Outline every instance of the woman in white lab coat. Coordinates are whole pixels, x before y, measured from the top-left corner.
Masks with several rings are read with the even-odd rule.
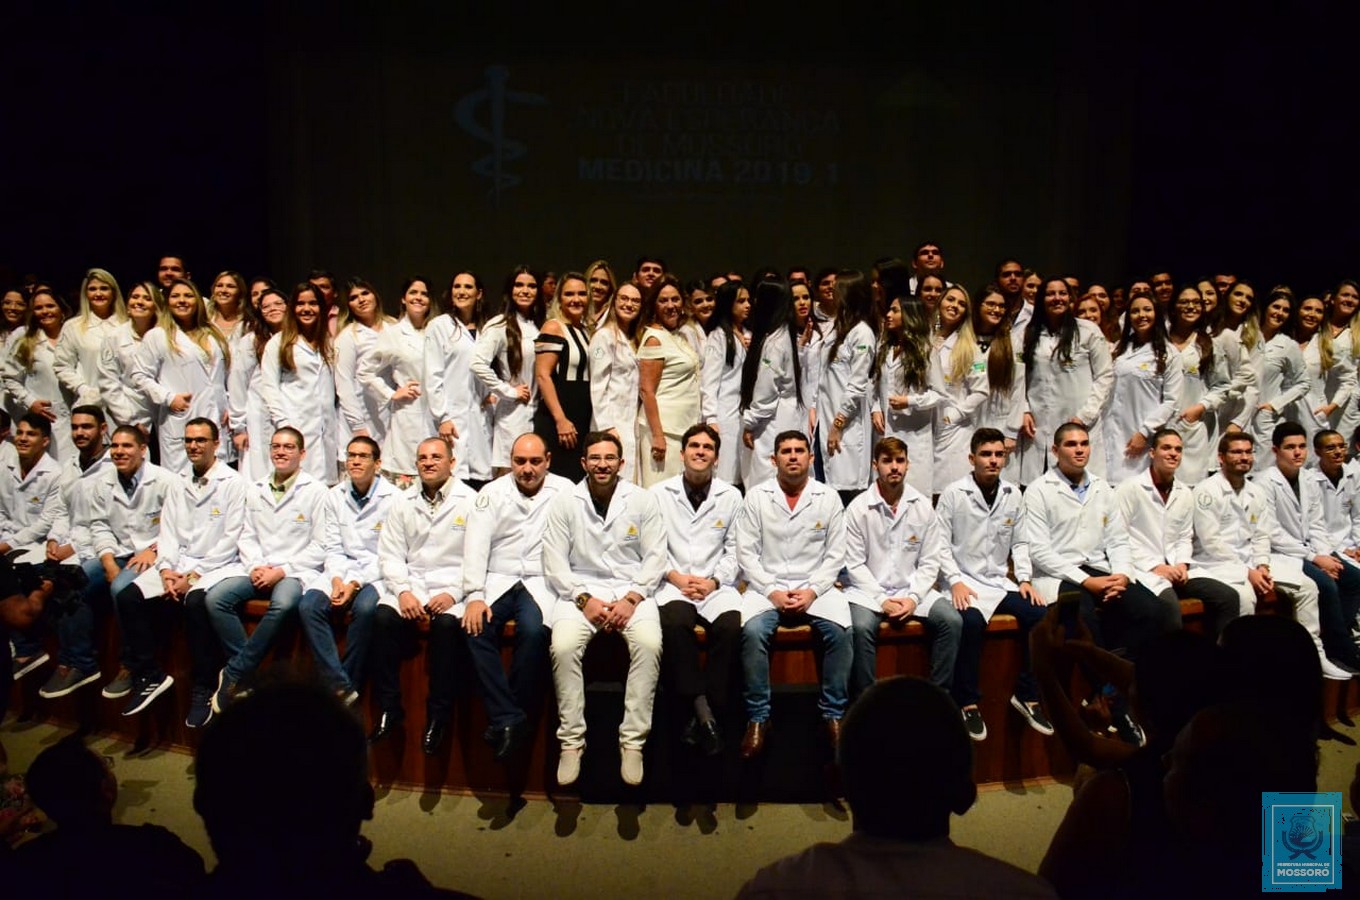
[[[227,423],[226,375],[230,360],[230,351],[225,337],[209,322],[206,305],[196,286],[186,279],[175,279],[168,288],[166,303],[167,310],[159,325],[144,337],[131,377],[134,384],[147,395],[156,412],[162,467],[186,477],[192,470],[183,445],[184,426],[190,419],[201,416],[223,425]],[[225,458],[225,444],[219,444],[218,455]]]
[[[1168,313],[1167,342],[1181,358],[1183,376],[1181,396],[1177,404],[1178,412],[1170,424],[1181,434],[1183,441],[1182,462],[1176,473],[1177,479],[1193,486],[1205,478],[1208,472],[1217,469],[1218,413],[1231,397],[1226,355],[1218,341],[1211,337],[1207,324],[1202,294],[1196,285],[1187,285],[1177,290]]]
[[[970,296],[961,286],[953,285],[946,289],[938,305],[939,326],[934,341],[933,363],[939,374],[937,381],[941,388],[941,400],[934,410],[935,420],[934,474],[937,481],[936,492],[973,470],[968,461],[970,441],[979,423],[979,414],[988,397],[987,365],[973,332]]]
[[[751,308],[750,291],[741,282],[726,282],[716,290],[713,315],[709,321],[710,330],[704,340],[700,375],[702,416],[705,422],[717,429],[723,441],[716,469],[717,476],[730,483],[741,484],[742,458],[746,452],[741,440],[741,374],[750,340],[750,332],[745,326]]]
[[[210,320],[227,339],[229,343],[234,343],[240,336],[245,323],[248,287],[244,278],[239,272],[225,271],[218,274],[214,280],[209,303]]]
[[[1348,364],[1354,373],[1360,360],[1360,284],[1350,279],[1339,282],[1331,292],[1327,329],[1331,335],[1334,347],[1344,347],[1348,357]],[[1351,436],[1360,425],[1360,385],[1349,400],[1333,414],[1334,427],[1350,441]]]
[[[1142,473],[1148,466],[1151,434],[1172,422],[1183,392],[1183,364],[1180,354],[1169,348],[1155,304],[1150,297],[1140,296],[1133,299],[1127,312],[1124,327],[1114,355],[1115,378],[1104,427],[1107,481],[1116,484]]]
[[[24,414],[33,411],[52,422],[52,438],[47,453],[62,462],[73,458],[76,452],[70,435],[70,410],[73,405],[71,395],[62,387],[55,370],[56,347],[65,320],[66,312],[57,294],[47,287],[39,287],[32,296],[28,322],[21,337],[11,343],[0,371],[6,393],[12,400],[12,406]]]
[[[1255,308],[1255,290],[1248,281],[1235,281],[1225,292],[1223,302],[1216,307],[1211,318],[1210,332],[1224,355],[1229,381],[1229,395],[1217,415],[1219,433],[1247,430],[1256,407],[1259,395],[1258,365],[1252,358],[1260,354],[1262,346],[1260,323]]]
[[[381,332],[397,321],[384,313],[381,296],[374,285],[362,278],[353,278],[346,288],[346,304],[340,313],[334,342],[336,391],[339,410],[339,437],[345,446],[352,436],[368,436],[381,446],[386,436],[390,411],[379,395],[366,391],[358,376],[359,369],[373,352]]]
[[[104,341],[110,336],[116,327],[128,318],[123,296],[113,276],[103,269],[89,269],[80,288],[80,313],[65,322],[55,348],[54,368],[58,379],[76,405],[91,404],[104,406],[98,385],[98,364]]]
[[[285,294],[276,287],[271,286],[264,289],[259,298],[258,308],[247,313],[245,326],[232,348],[232,365],[228,374],[229,426],[237,452],[239,472],[249,481],[255,481],[271,473],[273,469],[269,456],[269,445],[272,434],[270,413],[261,390],[261,363],[269,340],[282,329],[289,302]]]
[[[511,448],[518,435],[532,431],[537,398],[534,370],[534,342],[546,319],[546,304],[539,290],[538,276],[524,264],[514,268],[506,280],[502,313],[491,319],[479,334],[472,362],[472,370],[489,392],[497,397],[493,412],[492,460],[496,476],[509,470]]]
[[[133,286],[126,299],[127,320],[117,325],[104,341],[96,371],[96,383],[105,409],[110,419],[110,432],[120,426],[133,425],[149,435],[153,419],[152,409],[148,399],[131,381],[129,377],[144,338],[154,327],[164,311],[164,303],[158,283],[147,281]]]
[[[425,330],[424,382],[431,414],[440,434],[451,444],[456,462],[453,476],[477,488],[492,478],[491,448],[492,409],[485,386],[472,374],[471,366],[477,335],[485,320],[484,293],[481,280],[472,272],[455,273],[449,288],[447,312],[434,318]]]
[[[1023,332],[1015,330],[1008,315],[1008,302],[997,284],[988,284],[973,307],[972,320],[974,335],[985,374],[987,397],[976,413],[974,430],[983,427],[995,428],[1003,433],[1007,454],[1007,462],[1002,474],[1008,480],[1018,484],[1020,470],[1019,435],[1025,410],[1024,378],[1020,350],[1023,345]],[[941,493],[946,485],[940,484]]]
[[[1033,435],[1034,444],[1045,464],[1030,477],[1031,482],[1054,464],[1050,450],[1057,428],[1066,422],[1079,422],[1089,430],[1097,428],[1103,418],[1114,377],[1111,355],[1105,337],[1095,324],[1077,319],[1067,283],[1057,277],[1044,280],[1039,291],[1038,307],[1026,328],[1022,357],[1025,368],[1027,413],[1024,431]],[[1093,439],[1090,460],[1094,474],[1103,474],[1105,449]]]
[[[618,283],[608,262],[602,259],[597,259],[584,269],[584,274],[590,292],[588,318],[597,327],[603,323],[609,311]]]
[[[786,430],[796,430],[808,434],[810,392],[805,391],[804,366],[799,350],[801,330],[793,314],[792,298],[787,283],[777,280],[763,280],[754,285],[751,317],[751,346],[743,365],[740,400],[743,433],[742,442],[751,452],[742,478],[746,491],[775,476],[772,460],[775,436]]]
[[[386,410],[388,426],[382,444],[382,470],[404,488],[416,479],[416,447],[436,431],[423,386],[425,350],[424,328],[429,319],[432,302],[428,278],[412,277],[405,281],[401,290],[403,315],[394,325],[383,328],[371,353],[359,361],[357,377],[365,391],[378,399]]]
[[[833,328],[823,346],[816,404],[819,425],[817,429],[824,474],[823,482],[841,493],[842,501],[847,503],[870,483],[873,436],[871,415],[876,399],[873,389],[873,371],[877,348],[877,324],[874,320],[872,283],[860,271],[845,270],[838,272],[835,287],[838,313]]]
[[[908,292],[889,299],[884,321],[884,330],[876,356],[877,388],[877,405],[871,416],[874,430],[882,436],[899,438],[907,445],[909,465],[906,482],[928,497],[944,486],[934,479],[934,409],[941,397],[937,371],[932,364],[933,355],[927,311],[919,299]]]
[[[605,311],[603,321],[592,337],[588,348],[590,389],[592,405],[592,431],[610,431],[622,441],[624,460],[620,475],[623,480],[635,483],[637,478],[637,424],[639,404],[639,369],[635,343],[642,303],[642,294],[638,285],[630,281],[618,286],[611,294],[612,301]],[[594,283],[589,281],[593,276],[588,272],[587,277],[594,297]]]
[[[332,339],[329,330],[329,305],[321,291],[311,283],[305,282],[294,288],[281,331],[269,339],[260,361],[260,392],[268,412],[270,426],[266,444],[280,427],[291,426],[302,434],[306,451],[301,468],[323,484],[330,485],[337,481],[336,413]]]
[[[814,439],[818,428],[815,405],[819,384],[823,350],[828,335],[833,334],[835,320],[819,320],[814,311],[814,301],[809,286],[802,282],[795,282],[789,285],[789,293],[792,298],[794,323],[798,335],[797,346],[802,374],[802,392],[808,403],[808,420],[804,427],[805,433]],[[771,272],[768,277],[777,279],[779,274]]]
[[[1262,451],[1256,457],[1256,471],[1262,471],[1274,465],[1273,456],[1267,451],[1271,448],[1273,430],[1293,404],[1306,396],[1310,385],[1303,355],[1288,329],[1295,305],[1294,294],[1287,286],[1277,286],[1269,293],[1260,313],[1261,352],[1253,357],[1257,370],[1259,393],[1249,429]]]
[[[1295,311],[1292,333],[1302,352],[1309,383],[1309,392],[1291,407],[1285,417],[1304,425],[1310,449],[1314,434],[1321,429],[1330,429],[1339,424],[1342,410],[1353,404],[1357,386],[1356,364],[1352,356],[1349,329],[1345,327],[1335,334],[1327,318],[1326,306],[1319,296],[1307,296],[1300,301]]]

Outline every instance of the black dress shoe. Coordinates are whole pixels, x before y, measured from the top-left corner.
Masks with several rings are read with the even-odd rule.
[[[697,747],[703,755],[710,757],[721,755],[724,744],[716,721],[711,720],[696,724]]]
[[[390,712],[381,712],[368,738],[369,744],[375,744],[386,738],[391,734],[401,729],[403,717],[400,713]]]
[[[501,728],[495,729],[495,739],[492,743],[494,758],[498,761],[503,761],[515,755],[522,747],[528,735],[528,727],[526,722],[520,722]]]
[[[447,735],[448,727],[448,722],[435,720],[430,722],[424,732],[422,740],[422,749],[426,756],[436,755],[441,747]]]
[[[681,736],[681,743],[685,746],[693,748],[698,746],[699,742],[699,723],[697,715],[692,715],[683,729]]]

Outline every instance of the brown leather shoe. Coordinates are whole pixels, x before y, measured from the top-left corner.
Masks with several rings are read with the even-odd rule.
[[[750,760],[760,755],[764,749],[769,728],[769,721],[756,722],[751,720],[747,726],[740,746],[740,757],[744,760]]]
[[[842,719],[824,719],[823,721],[827,738],[831,745],[833,751],[838,748],[841,732]]]

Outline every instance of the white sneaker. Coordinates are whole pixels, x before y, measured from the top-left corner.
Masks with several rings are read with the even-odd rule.
[[[1322,674],[1325,679],[1340,681],[1348,681],[1353,677],[1351,673],[1341,668],[1325,657],[1320,658]]]
[[[568,786],[576,782],[580,773],[580,764],[583,748],[563,748],[560,754],[556,777],[559,785]]]
[[[643,757],[641,749],[631,748],[621,748],[621,779],[630,786],[637,786],[641,784],[644,778]]]

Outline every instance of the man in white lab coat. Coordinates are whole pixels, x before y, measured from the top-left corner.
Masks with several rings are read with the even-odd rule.
[[[1077,612],[1099,647],[1123,648],[1134,659],[1143,644],[1166,628],[1159,599],[1135,581],[1128,534],[1119,515],[1113,486],[1086,470],[1092,451],[1087,427],[1070,422],[1057,427],[1053,443],[1056,465],[1031,484],[1025,496],[1024,532],[1034,572],[1034,585],[1047,604],[1062,600],[1077,603]],[[1146,740],[1129,713],[1125,698],[1115,696],[1112,708],[1114,723],[1124,741],[1140,745]]]
[[[378,742],[400,728],[404,720],[400,680],[402,647],[413,639],[417,621],[429,619],[427,654],[428,686],[422,749],[426,755],[436,755],[444,744],[454,704],[459,618],[464,614],[462,572],[468,516],[476,496],[470,487],[451,475],[455,462],[448,445],[441,437],[423,439],[416,449],[416,465],[420,482],[394,501],[379,541],[379,568],[384,585],[384,596],[375,615],[372,677],[374,698],[381,711],[368,740]]]
[[[1318,459],[1317,468],[1304,468],[1303,474],[1312,476],[1321,493],[1324,525],[1329,543],[1339,550],[1339,558],[1349,566],[1360,566],[1360,467],[1347,465],[1345,437],[1335,430],[1322,429],[1313,436],[1313,447]]]
[[[294,611],[300,601],[304,586],[318,578],[325,561],[327,485],[301,468],[307,450],[302,433],[289,425],[275,430],[269,442],[273,473],[247,486],[245,514],[240,556],[247,575],[225,579],[207,593],[207,609],[214,629],[228,655],[212,699],[216,714],[241,691],[243,683],[252,678],[271,646],[283,619]],[[269,607],[252,633],[246,634],[240,615],[246,602],[256,597],[269,599]]]
[[[622,442],[610,432],[590,432],[580,445],[586,477],[569,491],[559,494],[549,507],[543,538],[544,575],[557,598],[552,617],[552,664],[560,717],[558,737],[562,745],[556,779],[564,786],[577,781],[586,737],[585,696],[582,660],[587,645],[599,631],[622,633],[631,659],[624,693],[624,715],[619,734],[622,780],[629,785],[639,785],[644,778],[642,750],[651,729],[654,698],[659,671],[662,639],[655,594],[667,567],[667,546],[664,522],[653,494],[619,478],[623,457]]]
[[[1192,489],[1174,478],[1183,456],[1184,441],[1176,430],[1163,426],[1152,433],[1149,468],[1120,484],[1115,493],[1122,520],[1128,531],[1136,580],[1160,598],[1166,630],[1182,628],[1180,605],[1181,598],[1197,598],[1204,604],[1206,634],[1216,641],[1225,625],[1240,614],[1240,601],[1237,590],[1207,575],[1197,567],[1192,572],[1194,508]]]
[[[356,701],[363,683],[375,614],[383,588],[378,567],[378,546],[389,509],[401,493],[395,485],[378,474],[381,464],[381,446],[369,436],[352,437],[346,448],[346,478],[328,491],[325,508],[325,562],[321,576],[308,584],[299,604],[299,617],[322,679],[348,704]],[[344,657],[339,655],[332,624],[333,616],[349,614]]]
[[[657,595],[663,639],[662,681],[692,713],[682,735],[683,742],[712,757],[722,751],[721,732],[714,709],[725,710],[741,640],[740,608],[742,599],[736,588],[737,569],[734,522],[740,512],[743,497],[734,486],[714,475],[721,448],[721,438],[713,426],[699,423],[687,429],[681,440],[683,472],[651,488],[665,523],[668,552],[667,572]],[[706,665],[701,665],[695,627],[702,624],[706,632]]]
[[[464,553],[463,584],[467,599],[462,625],[487,710],[489,727],[484,736],[499,761],[516,753],[532,734],[531,715],[539,710],[548,671],[549,628],[546,621],[551,615],[557,599],[543,576],[542,539],[548,509],[556,495],[572,490],[572,482],[549,471],[552,459],[541,436],[528,432],[516,438],[510,453],[511,471],[482,487],[470,511]],[[515,621],[513,660],[508,678],[501,661],[500,644],[506,623]]]
[[[1030,664],[1028,632],[1043,616],[1047,607],[1044,598],[1033,588],[1028,540],[1023,526],[1024,510],[1020,488],[1000,477],[1008,458],[1005,435],[996,428],[979,428],[970,439],[972,473],[944,487],[935,510],[942,549],[940,568],[954,607],[963,619],[963,629],[953,681],[953,695],[960,708],[971,739],[984,740],[988,732],[980,710],[979,670],[986,626],[997,611],[1015,617],[1021,632],[1021,668],[1009,703],[1039,734],[1052,735],[1054,730],[1040,706],[1038,688]],[[1007,562],[1015,570],[1013,580]]]
[[[1351,636],[1350,627],[1360,609],[1360,568],[1345,564],[1340,557],[1346,546],[1334,542],[1326,527],[1321,487],[1314,478],[1303,473],[1307,457],[1307,436],[1302,424],[1282,421],[1271,434],[1275,465],[1268,468],[1256,478],[1270,496],[1274,511],[1271,532],[1271,552],[1301,561],[1303,573],[1319,588],[1318,610],[1322,644],[1332,665],[1360,675],[1360,653]]]
[[[147,460],[145,435],[139,428],[129,425],[114,429],[109,450],[111,465],[103,470],[93,486],[90,530],[93,554],[103,568],[102,574],[116,605],[122,640],[122,665],[116,677],[100,691],[105,698],[116,699],[134,694],[122,713],[130,716],[144,709],[173,684],[173,679],[161,670],[155,659],[155,639],[152,621],[136,581],[149,570],[156,585],[160,584],[154,573],[163,509],[171,494],[185,489],[183,480]]]
[[[810,477],[811,451],[807,437],[801,431],[784,431],[775,436],[772,461],[777,477],[749,490],[737,526],[737,559],[748,584],[742,604],[743,626],[742,657],[748,722],[741,748],[742,758],[751,759],[763,752],[768,736],[770,713],[769,646],[778,626],[810,624],[820,637],[823,645],[821,689],[818,704],[830,742],[835,746],[848,702],[848,682],[853,659],[850,606],[844,594],[833,586],[846,558],[844,512],[838,493]]]

